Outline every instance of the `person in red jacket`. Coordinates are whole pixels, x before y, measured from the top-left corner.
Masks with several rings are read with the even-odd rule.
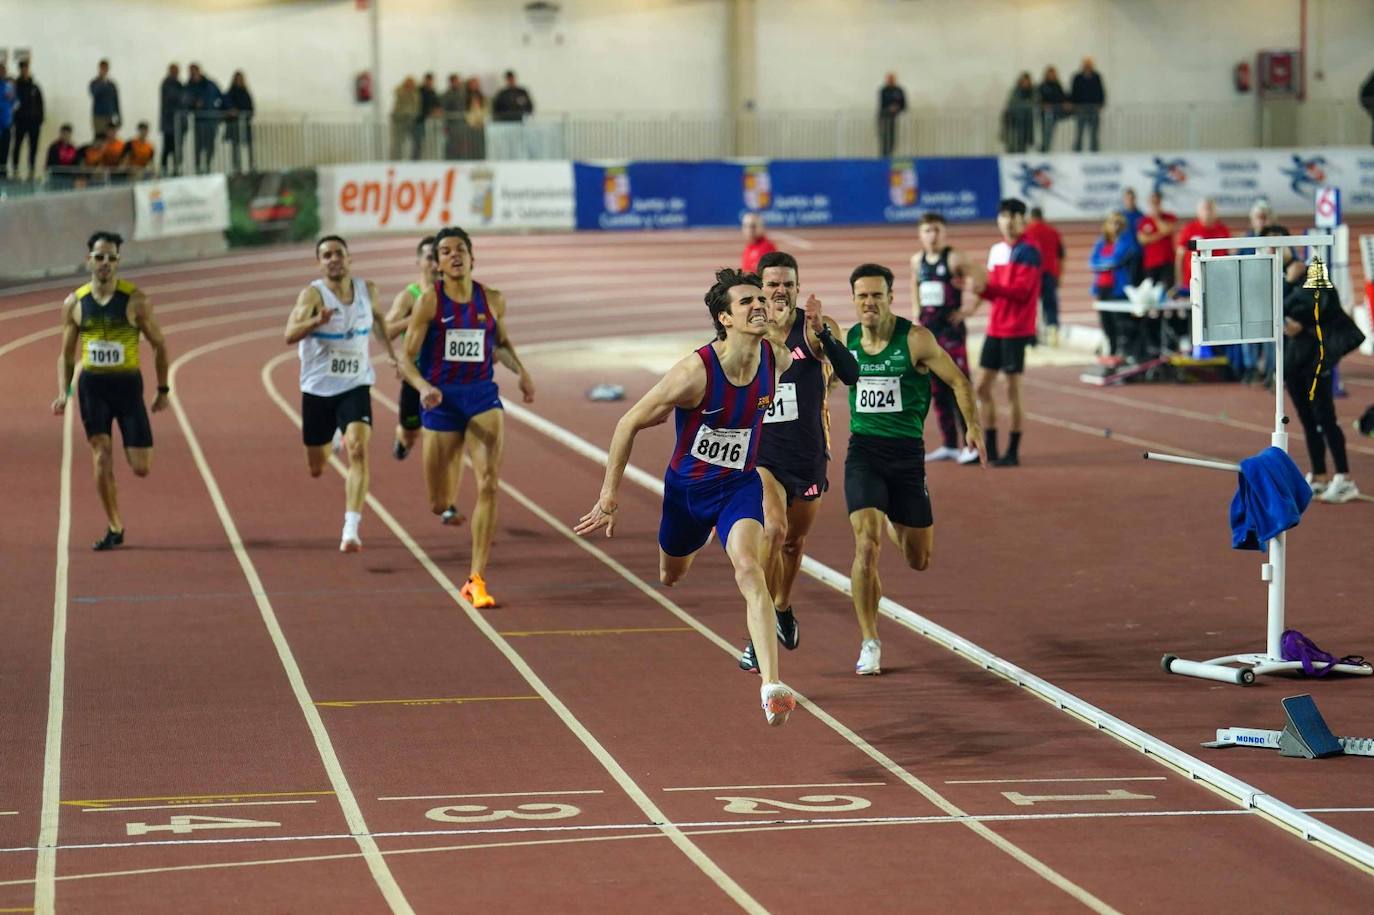
[[[1191,253],[1193,240],[1200,238],[1206,239],[1227,238],[1231,236],[1231,232],[1227,226],[1218,219],[1215,203],[1211,198],[1203,198],[1197,205],[1196,218],[1187,224],[1179,233],[1175,255],[1175,273],[1178,278],[1179,289],[1177,294],[1181,297],[1188,297],[1192,273]],[[1229,253],[1225,250],[1216,250],[1213,255],[1224,255]]]
[[[1061,235],[1056,229],[1043,220],[1043,211],[1038,207],[1030,209],[1023,237],[1027,242],[1035,247],[1041,256],[1042,283],[1040,294],[1041,307],[1046,341],[1052,346],[1057,345],[1059,329],[1058,300],[1058,288],[1065,251]]]
[[[997,224],[1004,240],[992,246],[989,255],[986,276],[975,279],[973,291],[977,298],[965,317],[971,318],[985,300],[989,303],[990,312],[988,329],[980,357],[980,369],[976,389],[987,457],[990,464],[1000,467],[1018,466],[1023,414],[1020,380],[1024,367],[1026,347],[1035,343],[1037,307],[1042,285],[1042,262],[1039,251],[1024,238],[1026,206],[1020,199],[1008,198],[999,202]],[[1011,416],[1011,428],[1007,451],[999,456],[997,434],[997,409],[993,394],[993,385],[998,373],[1004,375]]]
[[[742,230],[746,243],[741,260],[741,268],[746,273],[756,273],[759,260],[765,254],[775,252],[777,248],[766,235],[763,221],[759,213],[747,212],[742,219]]]

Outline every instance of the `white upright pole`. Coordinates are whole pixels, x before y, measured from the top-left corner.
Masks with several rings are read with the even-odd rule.
[[[1286,531],[1271,539],[1269,546],[1269,562],[1264,576],[1268,583],[1267,654],[1273,660],[1281,660],[1281,636],[1285,627]],[[1272,445],[1287,453],[1288,449],[1288,434],[1285,427],[1284,404],[1285,389],[1284,378],[1284,364],[1285,318],[1283,306],[1283,257],[1281,251],[1275,250],[1273,255],[1276,261],[1273,329],[1275,344],[1275,411],[1274,430],[1271,440]]]
[[[380,0],[369,0],[370,67],[373,93],[374,147],[375,151],[374,160],[384,160],[387,156],[385,115],[383,107],[384,94],[381,79]]]

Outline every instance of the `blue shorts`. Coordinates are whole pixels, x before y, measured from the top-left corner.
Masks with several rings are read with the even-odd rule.
[[[739,520],[754,519],[762,525],[764,521],[761,481],[757,471],[750,471],[720,484],[691,488],[666,480],[658,544],[667,555],[677,557],[687,556],[697,551],[706,543],[714,526],[724,548],[732,528]]]
[[[443,395],[439,405],[433,409],[421,408],[421,425],[424,429],[443,432],[464,432],[472,418],[491,410],[502,408],[498,386],[493,380],[474,383],[442,385],[437,386]]]

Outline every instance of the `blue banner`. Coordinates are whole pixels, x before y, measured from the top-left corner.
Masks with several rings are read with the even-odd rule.
[[[915,223],[923,212],[936,211],[952,222],[995,218],[1000,188],[998,161],[992,157],[948,159],[778,161],[755,163],[631,163],[613,166],[574,165],[578,229],[641,229],[736,226],[746,211],[759,212],[769,227],[898,223]]]

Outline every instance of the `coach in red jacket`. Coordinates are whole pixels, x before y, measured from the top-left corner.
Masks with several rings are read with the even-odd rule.
[[[1037,308],[1041,288],[1042,262],[1039,251],[1024,238],[1026,207],[1020,199],[1006,198],[999,203],[997,223],[1004,240],[990,248],[986,278],[975,282],[974,291],[977,299],[966,315],[970,318],[986,300],[990,308],[989,323],[980,358],[980,370],[976,389],[989,464],[1000,467],[1017,466],[1023,418],[1020,377],[1024,369],[1026,347],[1035,343]],[[1011,431],[1006,453],[998,454],[997,409],[993,394],[993,384],[999,372],[1004,376],[1011,415]]]

